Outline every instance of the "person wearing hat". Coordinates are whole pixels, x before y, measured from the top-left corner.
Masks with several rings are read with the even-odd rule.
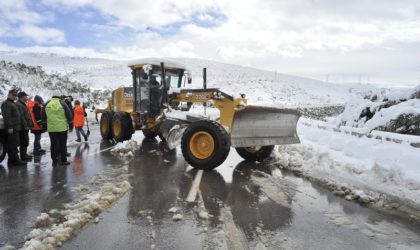
[[[27,104],[32,120],[32,122],[34,126],[31,131],[34,135],[34,146],[33,151],[34,155],[38,155],[45,154],[46,150],[42,149],[40,141],[41,140],[41,136],[44,131],[43,127],[42,126],[42,111],[44,103],[44,102],[41,96],[37,95],[36,94],[33,101],[29,100]]]
[[[16,103],[19,109],[21,116],[22,123],[21,124],[21,129],[19,133],[20,141],[20,157],[22,161],[31,161],[32,157],[27,154],[27,149],[29,145],[29,130],[33,128],[33,124],[32,121],[31,116],[27,107],[27,105],[28,95],[23,91],[18,93],[18,100]]]
[[[20,144],[20,140],[19,133],[22,127],[22,121],[20,113],[19,108],[15,102],[17,98],[17,90],[10,90],[8,94],[7,100],[2,103],[1,107],[2,115],[3,115],[5,128],[7,129],[7,143],[8,161],[8,165],[14,165],[18,166],[21,165],[26,165],[26,161],[20,160],[18,154],[18,147]]]
[[[80,101],[76,99],[74,109],[73,115],[74,113],[74,121],[73,121],[76,132],[77,139],[76,142],[81,142],[81,135],[83,136],[84,140],[84,141],[88,141],[88,137],[84,131],[83,128],[85,124],[85,118],[87,115],[83,106],[80,105]]]
[[[68,131],[72,132],[73,128],[73,118],[70,110],[68,106],[61,100],[59,91],[54,91],[51,99],[46,103],[42,112],[42,116],[43,126],[48,131],[51,143],[51,156],[53,163],[54,167],[61,163],[61,165],[68,165],[71,163],[67,161],[67,141]]]

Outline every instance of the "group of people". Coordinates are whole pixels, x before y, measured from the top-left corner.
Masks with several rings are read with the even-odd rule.
[[[7,131],[7,143],[8,165],[26,165],[32,158],[27,151],[29,144],[29,130],[34,134],[33,155],[41,155],[46,153],[41,144],[41,134],[47,131],[49,135],[52,161],[53,166],[64,165],[68,165],[71,163],[66,158],[71,155],[67,151],[67,141],[68,133],[73,131],[73,127],[75,127],[77,139],[76,142],[81,142],[81,136],[83,136],[84,141],[88,141],[88,136],[83,129],[87,115],[83,106],[81,106],[80,101],[76,100],[73,107],[70,99],[63,96],[58,92],[54,92],[51,99],[45,103],[41,96],[36,95],[33,100],[23,91],[18,93],[15,89],[11,89],[8,94],[7,100],[2,103],[1,107],[1,111],[4,121],[5,128]]]

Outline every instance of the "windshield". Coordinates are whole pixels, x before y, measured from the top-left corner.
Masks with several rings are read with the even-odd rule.
[[[176,72],[166,71],[166,81],[170,89],[174,89],[178,88],[178,84],[180,80],[180,72]],[[161,74],[162,74],[161,70],[154,70],[152,76],[151,82],[151,86],[156,85],[162,86],[162,79]]]

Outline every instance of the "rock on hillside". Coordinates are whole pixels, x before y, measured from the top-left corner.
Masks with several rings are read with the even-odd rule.
[[[352,100],[347,103],[344,111],[337,119],[337,125],[341,125],[362,128],[367,131],[376,130],[414,135],[420,135],[420,85],[415,88],[409,90],[387,91],[381,91],[367,96],[363,99],[358,98]]]

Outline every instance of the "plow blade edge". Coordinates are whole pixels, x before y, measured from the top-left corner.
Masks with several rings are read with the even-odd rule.
[[[298,120],[300,116],[300,111],[293,109],[282,109],[269,107],[251,106],[246,106],[245,108],[236,112],[233,119],[231,131],[231,143],[233,147],[240,147],[263,146],[273,145],[292,144],[299,143],[300,141],[297,135],[296,128]]]

